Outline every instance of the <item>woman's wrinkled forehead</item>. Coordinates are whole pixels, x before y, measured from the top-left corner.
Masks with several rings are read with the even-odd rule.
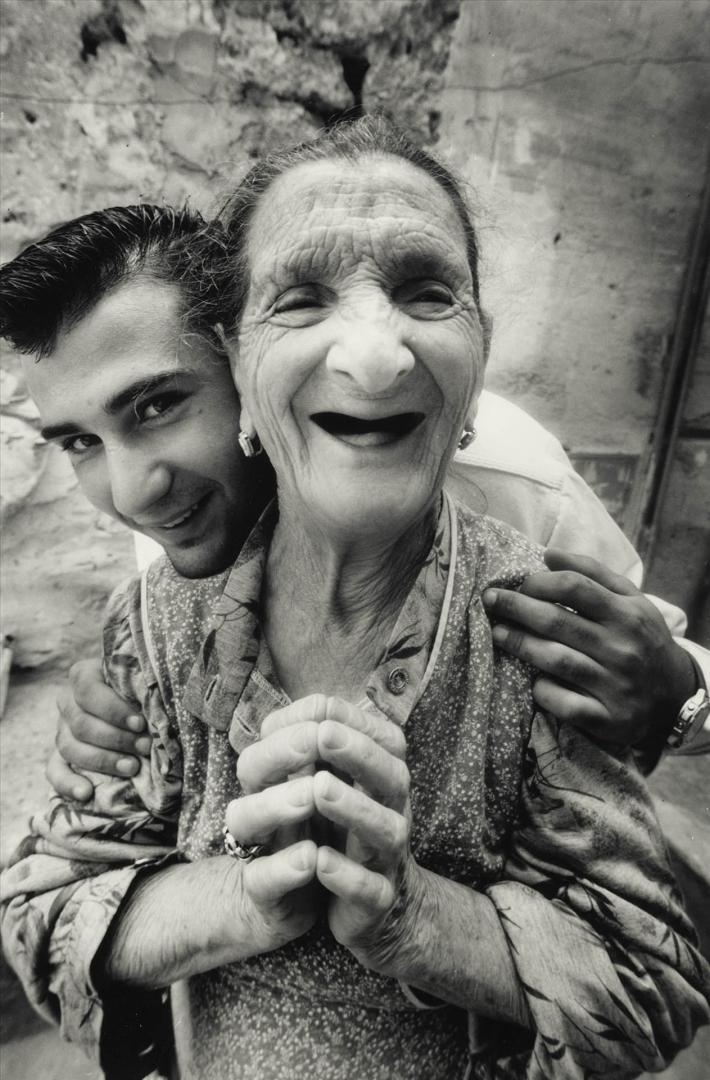
[[[344,256],[356,260],[367,253],[382,259],[397,254],[418,254],[458,265],[461,273],[468,273],[466,241],[456,208],[444,189],[424,171],[399,158],[380,156],[354,162],[335,160],[300,163],[278,178],[262,197],[250,224],[247,246],[251,285],[258,290],[280,270],[293,270],[295,262],[304,262],[324,273],[337,270]]]

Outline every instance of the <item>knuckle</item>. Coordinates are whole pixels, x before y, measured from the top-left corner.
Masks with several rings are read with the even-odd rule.
[[[91,724],[89,717],[83,711],[77,710],[69,717],[68,722],[71,731],[75,738],[83,742],[90,742],[91,734],[90,728]]]
[[[539,707],[551,714],[561,721],[570,722],[578,722],[580,716],[578,704],[571,695],[559,690],[546,680],[538,680],[533,691],[533,695]]]
[[[395,797],[399,800],[405,798],[409,793],[411,780],[410,771],[405,762],[396,758],[395,765],[394,783],[393,785]]]
[[[512,627],[506,628],[505,647],[506,651],[522,659],[527,660],[531,659],[531,645],[526,634],[522,631]]]
[[[292,763],[300,763],[303,758],[313,753],[318,741],[319,727],[318,723],[311,719],[290,729],[286,746],[282,748],[280,740],[271,740],[268,745],[268,751],[270,759],[274,764],[278,764],[283,758],[283,748],[287,749],[289,758]]]
[[[396,757],[403,759],[405,755],[407,746],[405,734],[400,726],[396,724],[389,724],[390,735],[389,736],[391,751]]]
[[[576,659],[574,655],[564,649],[560,648],[555,650],[553,661],[554,668],[556,676],[566,682],[575,684],[580,682],[584,676],[584,671],[583,664]]]
[[[272,733],[278,725],[279,710],[267,714],[261,726],[261,737],[263,738]]]
[[[62,686],[57,693],[56,703],[60,714],[69,713],[74,706],[74,701],[72,696],[66,686]]]
[[[236,773],[238,782],[243,790],[248,791],[251,785],[251,778],[253,771],[253,761],[255,750],[255,745],[251,745],[242,750],[237,759]]]
[[[585,581],[583,575],[571,570],[563,570],[556,573],[556,582],[560,594],[568,598],[575,598],[582,587]]]
[[[640,660],[638,652],[633,646],[627,644],[616,647],[615,655],[615,666],[619,673],[629,679],[635,677],[640,665]]]
[[[405,818],[401,815],[396,815],[392,823],[390,832],[391,834],[391,847],[393,851],[400,851],[405,847],[408,841],[409,830]]]
[[[635,635],[639,635],[646,630],[647,620],[645,613],[639,607],[634,598],[632,598],[624,604],[622,617],[624,626],[627,630]]]
[[[68,675],[70,684],[76,692],[83,692],[92,680],[92,675],[96,675],[96,666],[94,662],[85,660],[78,660],[70,667]]]
[[[546,631],[552,638],[557,638],[562,636],[568,631],[570,620],[570,613],[564,608],[556,604],[550,613],[547,620]]]
[[[239,828],[242,821],[243,809],[243,805],[246,799],[235,799],[230,802],[227,807],[225,813],[225,823],[228,829],[236,835],[239,835]]]
[[[373,885],[373,906],[380,912],[386,912],[392,906],[394,899],[394,891],[392,885],[386,877],[378,874]]]
[[[498,616],[503,615],[508,615],[515,612],[519,602],[517,590],[505,588],[496,588],[496,598],[491,610]]]
[[[71,665],[68,671],[68,679],[71,686],[75,687],[81,683],[83,676],[83,666],[82,661],[78,661]]]
[[[308,708],[306,712],[306,718],[316,723],[328,718],[329,713],[337,699],[328,696],[322,693],[316,693],[309,696],[306,700],[308,703]]]
[[[61,758],[58,758],[57,754],[53,753],[45,767],[44,774],[50,785],[55,786],[55,781],[61,770]]]

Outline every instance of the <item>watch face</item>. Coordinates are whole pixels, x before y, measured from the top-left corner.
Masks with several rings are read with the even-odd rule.
[[[700,689],[682,707],[675,725],[668,739],[668,745],[674,749],[693,743],[701,731],[710,714],[710,699],[706,690]]]

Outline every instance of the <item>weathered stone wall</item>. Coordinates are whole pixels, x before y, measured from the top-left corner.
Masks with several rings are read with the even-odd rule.
[[[0,52],[3,69],[2,259],[62,220],[101,206],[143,200],[191,201],[209,211],[263,149],[314,133],[329,119],[353,109],[383,107],[450,158],[472,185],[485,249],[484,296],[496,322],[489,383],[529,408],[560,435],[628,525],[643,489],[642,460],[657,410],[668,343],[705,167],[706,118],[710,113],[708,3],[689,0],[506,0],[3,0]],[[63,459],[37,442],[36,421],[6,354],[3,390],[3,457],[10,470],[4,575],[6,631],[15,633],[18,663],[61,665],[96,643],[97,616],[107,588],[131,566],[130,539],[84,505]]]

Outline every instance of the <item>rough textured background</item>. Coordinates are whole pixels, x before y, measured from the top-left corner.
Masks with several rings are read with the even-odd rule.
[[[434,0],[3,0],[0,51],[3,68],[2,259],[62,220],[100,206],[142,199],[178,201],[188,197],[208,211],[264,148],[316,132],[324,122],[353,108],[385,108],[452,160],[470,184],[485,252],[484,298],[496,321],[489,383],[524,405],[556,431],[622,522],[633,532],[639,525],[647,477],[648,449],[661,394],[678,298],[705,173],[706,119],[710,112],[708,3],[689,0],[552,0],[493,2]],[[10,475],[5,491],[5,629],[14,635],[17,664],[61,666],[96,641],[96,617],[108,586],[131,567],[130,542],[82,503],[65,463],[36,440],[36,421],[7,355],[2,392],[3,458]],[[679,455],[678,468],[695,492],[671,517],[674,528],[693,544],[692,586],[702,571],[696,546],[710,534],[707,447],[694,443]],[[687,602],[688,577],[676,574],[669,588]]]

